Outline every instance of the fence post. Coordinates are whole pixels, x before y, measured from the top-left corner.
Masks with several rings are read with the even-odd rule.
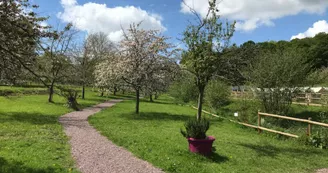
[[[258,127],[261,127],[261,116],[259,112],[260,112],[258,109]],[[258,133],[261,133],[262,130],[259,128],[258,129]]]
[[[311,136],[312,130],[311,123],[308,123],[307,132],[307,136]],[[308,119],[310,122],[312,118],[310,117]]]

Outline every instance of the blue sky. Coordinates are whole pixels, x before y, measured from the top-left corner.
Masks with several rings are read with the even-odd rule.
[[[172,42],[179,43],[178,39],[189,21],[194,18],[186,11],[182,12],[181,0],[92,0],[32,0],[41,7],[37,11],[42,15],[50,16],[48,23],[52,25],[64,25],[64,23],[78,21],[76,25],[83,33],[100,31],[112,33],[111,38],[116,39],[120,25],[124,25],[130,22],[141,20],[145,21],[145,28],[149,28],[162,29],[165,35],[172,38]],[[311,1],[297,0],[293,1],[289,0],[282,1],[278,0],[262,0],[261,2],[257,0],[228,0],[224,0],[219,8],[222,12],[223,17],[231,21],[237,20],[237,29],[231,42],[239,44],[249,40],[257,42],[272,40],[290,40],[293,35],[301,38],[314,36],[318,32],[328,32],[328,12],[327,14],[328,2],[325,0],[315,0]],[[197,7],[194,9],[201,14],[204,13],[204,7],[206,7],[206,0],[185,0]],[[113,22],[113,18],[117,19]],[[319,24],[313,25],[317,22]],[[98,5],[105,4],[101,6]]]

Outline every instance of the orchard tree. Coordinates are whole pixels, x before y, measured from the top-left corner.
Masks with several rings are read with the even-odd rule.
[[[48,18],[43,17],[39,17],[33,10],[39,7],[36,5],[31,5],[28,0],[3,0],[0,4],[0,59],[2,63],[0,63],[0,71],[6,68],[11,71],[16,70],[20,71],[23,67],[30,72],[35,76],[39,76],[32,69],[35,62],[37,42],[38,42],[40,38],[49,36],[52,33],[47,32],[48,26],[43,26],[40,24]]]
[[[113,91],[114,95],[115,95],[119,88],[123,88],[125,84],[119,71],[118,65],[120,62],[120,56],[119,52],[113,52],[109,54],[108,54],[105,59],[104,59],[97,65],[96,65],[94,73],[95,79],[95,85],[102,90],[102,94],[103,96],[103,91],[107,89]]]
[[[198,110],[197,117],[198,121],[201,118],[203,101],[205,88],[210,79],[215,75],[222,77],[228,72],[229,62],[222,55],[222,50],[228,46],[229,40],[232,36],[234,31],[234,23],[229,25],[228,21],[225,26],[219,19],[217,4],[217,0],[210,0],[209,3],[209,8],[207,13],[205,17],[203,17],[193,9],[194,8],[189,7],[190,11],[196,16],[196,23],[188,25],[184,32],[182,41],[186,44],[187,49],[184,53],[182,57],[182,63],[184,68],[190,72],[195,75],[196,80],[196,84],[198,88],[199,92],[198,101]],[[188,6],[185,2],[184,4]]]
[[[73,74],[72,69],[72,63],[70,58],[68,52],[72,50],[72,44],[74,36],[77,32],[70,28],[73,26],[69,24],[61,31],[50,31],[54,34],[52,36],[41,40],[38,45],[39,52],[39,56],[37,59],[37,63],[33,71],[41,82],[47,87],[49,91],[49,95],[48,100],[49,102],[53,102],[53,97],[55,84],[59,82],[63,82],[67,79]]]
[[[151,102],[153,102],[153,94],[155,97],[155,99],[157,99],[159,94],[167,91],[169,87],[174,80],[177,76],[179,72],[180,67],[176,63],[175,59],[171,59],[163,56],[158,59],[159,62],[155,64],[158,67],[151,67],[158,69],[148,74],[147,84],[144,89],[145,93],[145,95],[148,95]]]
[[[109,53],[115,48],[113,44],[110,42],[105,33],[99,32],[100,33],[95,33],[89,34],[87,38],[86,38],[81,46],[77,46],[73,52],[74,62],[75,60],[75,66],[78,73],[77,79],[78,78],[79,79],[79,83],[82,84],[82,99],[85,99],[85,86],[94,83],[94,76],[95,66],[101,62],[101,61],[105,60]]]
[[[173,54],[171,45],[167,43],[167,38],[160,35],[159,31],[155,30],[144,30],[139,28],[140,23],[138,24],[132,24],[126,33],[124,31],[123,38],[120,45],[120,58],[115,67],[116,71],[121,77],[129,86],[135,90],[136,96],[136,113],[139,114],[139,105],[140,93],[143,88],[148,85],[148,81],[153,74],[158,74],[162,68],[159,68],[163,61],[162,60],[163,56],[168,58]]]

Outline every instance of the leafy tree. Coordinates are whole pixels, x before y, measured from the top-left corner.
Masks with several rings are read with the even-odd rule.
[[[5,67],[8,70],[4,72],[16,76],[18,75],[12,72],[21,71],[24,67],[26,69],[34,75],[40,77],[32,69],[32,67],[35,63],[35,59],[36,55],[35,51],[38,42],[41,38],[52,35],[45,30],[50,27],[46,26],[42,26],[39,24],[48,18],[43,17],[39,17],[33,10],[39,7],[36,5],[31,5],[28,0],[3,0],[0,4],[0,63],[0,71],[4,71]],[[12,73],[8,73],[11,71]]]
[[[292,49],[287,49],[283,51],[278,50],[273,52],[262,52],[256,59],[250,67],[250,73],[248,74],[249,80],[254,86],[260,89],[259,96],[261,100],[266,112],[278,114],[283,115],[287,115],[290,108],[292,102],[293,92],[299,87],[305,84],[306,80],[305,80],[311,70],[311,66],[308,62],[307,59],[301,56],[300,51]]]
[[[313,38],[312,38],[314,43],[311,46],[309,53],[310,53],[310,57],[312,57],[312,61],[315,69],[319,69],[324,67],[328,67],[328,34],[326,33],[319,33]]]
[[[228,46],[229,40],[233,34],[234,30],[234,23],[230,24],[226,23],[226,27],[225,28],[219,18],[216,0],[211,0],[213,1],[209,1],[209,8],[206,16],[203,19],[195,10],[190,7],[190,11],[196,16],[197,20],[196,24],[190,24],[183,33],[183,37],[182,41],[186,44],[188,50],[183,53],[182,60],[183,67],[190,72],[195,75],[196,79],[196,84],[198,88],[199,93],[198,100],[198,108],[197,119],[200,120],[201,118],[203,101],[205,88],[210,79],[215,75],[222,77],[229,73],[227,67],[230,66],[227,60],[222,55],[222,50]]]

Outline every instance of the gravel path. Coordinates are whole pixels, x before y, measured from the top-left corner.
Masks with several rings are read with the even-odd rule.
[[[89,116],[94,114],[98,112],[102,109],[110,107],[121,101],[122,100],[113,100],[83,110],[69,113],[64,115],[59,119],[60,123],[64,126],[65,133],[70,139],[71,151],[74,158],[76,162],[76,167],[83,173],[163,173],[160,169],[156,168],[149,163],[135,157],[129,152],[123,148],[117,146],[103,136],[91,126],[89,124],[87,120]]]
[[[317,170],[317,172],[315,173],[328,173],[328,168],[323,168],[325,169],[321,169]]]

